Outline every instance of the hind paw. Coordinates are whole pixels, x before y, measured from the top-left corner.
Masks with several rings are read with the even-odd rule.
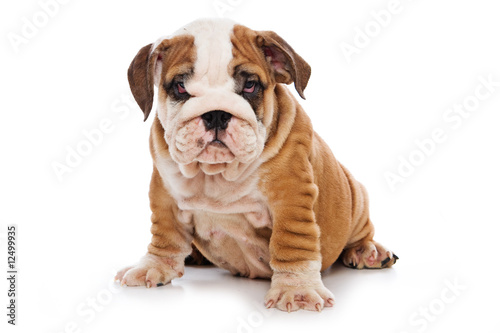
[[[342,258],[344,265],[351,268],[359,269],[368,268],[368,269],[375,268],[388,268],[395,264],[399,258],[380,244],[372,240],[363,243],[353,248],[345,249]]]

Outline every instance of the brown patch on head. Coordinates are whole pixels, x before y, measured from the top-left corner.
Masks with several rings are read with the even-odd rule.
[[[194,37],[190,35],[183,35],[164,40],[152,51],[153,44],[149,44],[141,49],[131,63],[128,72],[128,77],[131,90],[137,102],[144,113],[146,120],[151,110],[153,104],[154,90],[154,85],[163,86],[164,82],[171,85],[173,78],[177,75],[186,75],[193,71],[193,65],[196,57],[196,53],[194,45]],[[162,96],[162,89],[158,93]],[[157,76],[161,74],[159,78]]]
[[[286,41],[273,31],[255,31],[240,25],[235,25],[231,41],[233,45],[233,68],[237,68],[237,66],[243,66],[243,70],[247,70],[246,65],[251,64],[256,65],[268,74],[266,78],[267,83],[282,83],[289,84],[295,81],[295,88],[301,97],[305,98],[303,92],[308,82],[311,72],[311,68],[303,58],[299,56]]]
[[[168,51],[164,55],[162,60],[161,75],[160,82],[158,82],[159,87],[172,84],[172,82],[182,78],[187,79],[194,71],[194,65],[196,58],[196,49],[194,45],[194,36],[190,35],[181,35],[172,38],[172,39],[163,41],[162,44],[166,42]]]
[[[243,84],[249,79],[253,80],[256,75],[260,79],[262,91],[253,99],[246,98],[256,113],[257,119],[262,120],[267,129],[267,142],[272,138],[277,130],[280,114],[275,111],[278,96],[277,83],[289,84],[295,81],[295,87],[300,96],[304,98],[303,92],[307,84],[311,72],[310,67],[293,49],[290,45],[274,32],[270,31],[255,31],[241,25],[235,25],[231,39],[233,46],[233,59],[229,67],[233,69],[232,75],[235,81],[236,92],[241,93]]]
[[[262,51],[256,43],[257,35],[255,31],[240,25],[235,25],[231,39],[233,46],[232,52],[233,58],[229,66],[232,70],[231,76],[234,78],[236,92],[242,95],[251,105],[258,119],[262,119],[264,111],[262,107],[265,90],[274,83],[267,65]],[[243,89],[247,81],[253,80],[258,82],[256,94],[251,95],[244,95]]]

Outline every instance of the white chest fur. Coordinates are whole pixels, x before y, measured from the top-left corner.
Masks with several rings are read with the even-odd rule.
[[[188,178],[182,175],[177,164],[172,160],[167,158],[157,157],[156,165],[165,185],[177,203],[180,210],[184,212],[192,212],[196,211],[217,214],[242,214],[246,216],[249,222],[254,228],[271,227],[271,221],[268,211],[266,199],[258,189],[258,162],[248,168],[237,180],[231,181],[226,180],[221,174],[211,175],[207,175],[201,171],[197,175],[192,178]]]
[[[258,164],[248,167],[245,173],[238,179],[234,181],[227,181],[221,174],[207,175],[201,171],[193,178],[184,177],[175,162],[168,158],[157,158],[156,164],[165,185],[177,203],[179,210],[178,218],[180,222],[194,225],[196,242],[210,255],[209,260],[235,274],[252,277],[269,277],[271,273],[269,262],[268,238],[260,230],[273,227],[266,200],[258,188]]]

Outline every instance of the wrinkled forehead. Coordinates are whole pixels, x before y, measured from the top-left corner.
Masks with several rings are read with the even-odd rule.
[[[184,48],[192,48],[191,52],[192,56],[190,60],[194,71],[192,79],[197,80],[203,79],[208,85],[217,85],[226,83],[229,65],[233,58],[231,38],[235,24],[233,21],[225,19],[215,20],[199,20],[191,23],[183,27],[167,38],[180,40],[185,39],[194,39],[194,43],[184,44]],[[160,38],[153,49],[154,50],[165,38]],[[173,64],[170,62],[169,67]]]

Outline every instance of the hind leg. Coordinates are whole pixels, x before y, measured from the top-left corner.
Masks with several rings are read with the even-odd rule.
[[[341,257],[344,265],[351,268],[361,269],[366,268],[370,269],[377,268],[388,268],[395,264],[398,258],[398,256],[394,254],[383,246],[372,239],[364,239],[356,246],[344,249]]]
[[[363,185],[351,179],[351,187],[353,189],[353,220],[356,221],[355,226],[352,231],[352,234],[348,242],[341,255],[342,262],[348,267],[360,269],[367,268],[388,268],[395,264],[398,257],[390,251],[380,244],[373,240],[374,234],[374,227],[369,217],[368,200],[368,195]]]
[[[185,265],[192,266],[208,265],[212,265],[212,264],[199,250],[193,242],[192,244],[192,250],[191,254],[186,257],[185,260]]]

